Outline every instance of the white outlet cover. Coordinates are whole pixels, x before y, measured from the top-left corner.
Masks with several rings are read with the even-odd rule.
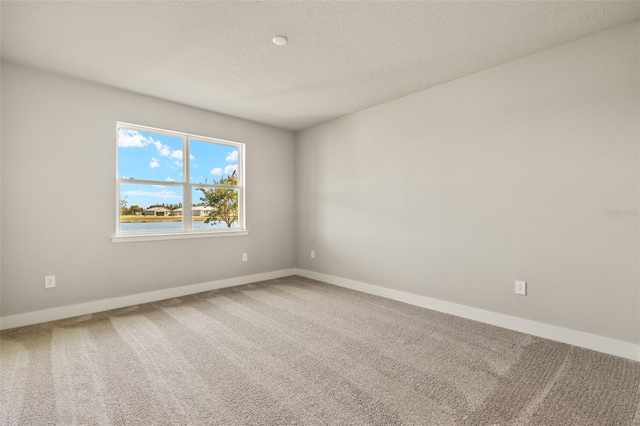
[[[516,280],[515,283],[515,293],[519,295],[526,295],[526,287],[527,283],[523,281],[520,281]]]
[[[44,282],[45,288],[53,288],[56,286],[55,281],[55,275],[50,275],[52,276],[45,276],[45,284]]]

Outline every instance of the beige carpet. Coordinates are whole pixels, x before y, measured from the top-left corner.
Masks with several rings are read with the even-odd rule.
[[[0,332],[1,366],[0,425],[93,424],[133,425],[244,424],[325,424],[522,425],[640,425],[640,363],[561,344],[298,277],[291,277],[28,327]]]

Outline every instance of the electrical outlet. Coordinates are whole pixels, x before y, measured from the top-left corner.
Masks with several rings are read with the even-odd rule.
[[[310,255],[311,258],[314,259],[315,259],[315,250],[311,250]]]
[[[248,256],[247,253],[243,253],[242,256],[242,261],[245,262],[248,260]]]
[[[515,284],[515,294],[522,295],[526,295],[526,289],[527,283],[523,281],[517,281],[516,279]]]
[[[45,276],[45,280],[44,287],[47,288],[53,288],[56,286],[55,279],[55,275],[51,275],[49,276]]]

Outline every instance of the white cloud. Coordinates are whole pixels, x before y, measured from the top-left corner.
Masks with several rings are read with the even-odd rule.
[[[161,185],[153,185],[153,187],[158,188],[164,188],[167,186]]]
[[[168,157],[174,159],[182,159],[183,155],[182,150],[172,150],[169,146],[164,144],[159,141],[151,140],[151,141],[158,152],[161,156]]]
[[[231,152],[230,152],[225,159],[225,161],[229,162],[238,161],[238,152],[239,151],[235,150]]]
[[[157,198],[165,200],[176,199],[182,199],[182,197],[173,191],[167,189],[159,191],[151,191],[137,190],[125,191],[121,194],[132,197],[139,196],[146,197]]]
[[[230,175],[235,171],[237,171],[238,165],[236,164],[230,164],[232,165],[227,165],[224,170],[224,172],[226,175]]]
[[[134,130],[119,128],[118,131],[118,147],[144,147],[153,141],[149,138],[145,137],[138,132]]]
[[[190,159],[193,160],[196,158],[193,154],[190,154]]]
[[[151,163],[150,161],[149,166],[152,168],[157,168],[161,166],[156,158],[152,158]]]
[[[231,175],[234,171],[237,171],[238,164],[233,164],[232,165],[228,165],[223,169],[218,167],[211,170],[211,174],[215,176],[227,176]]]
[[[170,178],[172,177],[168,177],[167,176],[166,181],[171,182],[175,182],[175,179]]]
[[[170,156],[171,154],[171,150],[169,146],[165,145],[158,141],[153,141],[153,143],[156,149],[161,156]]]
[[[174,164],[179,167],[182,167],[183,166],[183,162],[181,161],[174,161]]]
[[[118,147],[145,147],[149,145],[153,145],[161,156],[169,157],[175,159],[181,159],[183,154],[182,150],[173,150],[168,146],[159,141],[153,139],[153,138],[144,136],[137,131],[123,128],[118,128]]]

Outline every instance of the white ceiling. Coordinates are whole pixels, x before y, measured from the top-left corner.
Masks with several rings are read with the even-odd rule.
[[[273,125],[284,129],[297,130],[381,103],[550,48],[588,35],[640,19],[640,2],[591,1],[423,2],[238,2],[201,1],[197,2],[134,2],[126,1],[46,2],[1,1],[1,56],[3,60],[61,73],[135,92]],[[284,48],[273,45],[270,38],[282,34],[291,40]]]

